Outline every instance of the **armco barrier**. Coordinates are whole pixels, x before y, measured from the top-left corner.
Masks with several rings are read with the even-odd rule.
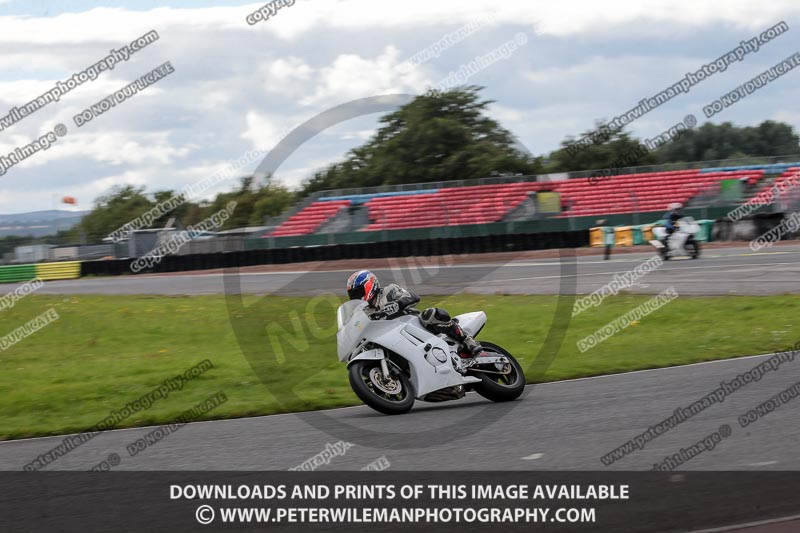
[[[70,279],[81,277],[81,261],[71,261],[69,262],[63,262],[41,263],[35,265],[35,277],[45,280]]]
[[[271,248],[206,254],[174,255],[166,256],[151,269],[139,272],[174,272],[269,264],[326,261],[345,259],[373,259],[377,258],[469,254],[544,249],[581,247],[589,244],[589,230],[583,231],[523,234],[489,235],[432,239],[412,239],[378,242],[286,248]],[[80,264],[82,276],[95,275],[113,275],[132,274],[130,267],[132,259],[84,261]]]
[[[19,282],[28,281],[34,279],[36,276],[36,272],[35,265],[31,264],[25,264],[23,265],[6,265],[0,266],[0,283]]]

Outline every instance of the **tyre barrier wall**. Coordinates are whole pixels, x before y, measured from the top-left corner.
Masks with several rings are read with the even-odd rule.
[[[36,277],[36,269],[34,264],[25,264],[23,265],[6,265],[0,266],[0,282],[4,283],[13,282],[22,282],[31,280]]]
[[[580,247],[589,245],[589,230],[580,231],[526,234],[489,235],[480,236],[417,240],[411,239],[393,241],[286,248],[269,248],[206,254],[174,255],[165,256],[151,268],[138,273],[176,272],[260,265],[341,260],[346,259],[370,259],[398,257],[449,255]],[[134,259],[85,261],[80,264],[82,276],[95,275],[113,275],[132,274],[130,266]]]
[[[654,237],[652,229],[659,224],[647,224],[635,226],[618,226],[614,227],[602,226],[595,227],[590,229],[590,247],[598,247],[610,245],[617,246],[630,246],[641,245],[649,243]],[[701,229],[696,236],[696,239],[701,242],[709,242],[714,239],[714,233],[713,228],[715,224],[715,220],[696,220]]]
[[[743,240],[750,241],[768,232],[777,226],[781,224],[785,217],[785,213],[766,213],[753,215],[739,220],[732,221],[726,218],[716,220],[713,229],[713,239],[725,241]],[[787,233],[782,236],[783,239],[793,238],[793,234]]]
[[[72,279],[81,277],[81,261],[72,261],[70,262],[60,262],[14,265],[4,265],[0,266],[0,283],[20,282],[29,281],[36,278],[44,280]]]
[[[36,277],[43,280],[73,279],[81,277],[81,261],[71,261],[69,262],[63,262],[41,263],[36,265]]]

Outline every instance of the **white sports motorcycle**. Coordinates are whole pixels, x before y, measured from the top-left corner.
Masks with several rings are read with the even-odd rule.
[[[655,238],[649,242],[659,250],[664,260],[668,260],[673,257],[680,256],[688,256],[693,259],[697,259],[700,254],[700,247],[695,235],[699,232],[700,227],[692,217],[684,217],[676,222],[676,231],[672,233],[667,242],[667,246],[664,245],[663,240],[666,236],[666,229],[663,227],[654,227],[652,231]]]
[[[420,322],[417,309],[407,309],[405,314],[390,320],[385,319],[379,314],[366,314],[367,303],[360,300],[350,300],[339,307],[337,313],[338,332],[337,337],[339,361],[347,363],[351,388],[366,405],[384,414],[401,414],[410,411],[416,399],[437,402],[462,398],[470,389],[490,400],[498,402],[516,400],[524,390],[525,380],[523,370],[514,357],[501,347],[489,342],[481,342],[484,352],[473,358],[461,358],[458,353],[459,343],[444,334],[437,335],[427,330]],[[456,318],[464,331],[473,336],[477,335],[486,323],[486,313],[479,311],[460,315]]]

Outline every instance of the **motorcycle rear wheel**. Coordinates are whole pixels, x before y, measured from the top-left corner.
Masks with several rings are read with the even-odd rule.
[[[404,372],[399,372],[388,380],[384,378],[379,360],[359,360],[351,364],[348,369],[349,379],[351,387],[357,396],[369,407],[384,414],[391,415],[407,413],[413,406],[415,399],[414,391],[409,378]]]
[[[485,365],[487,372],[480,371],[481,365],[475,365],[479,369],[471,370],[470,374],[480,378],[482,382],[472,385],[473,390],[482,396],[492,401],[499,402],[512,401],[518,398],[524,390],[526,382],[523,369],[516,359],[508,352],[500,346],[489,342],[479,341],[485,351],[493,354],[505,356],[509,360],[510,370],[509,374],[490,373],[498,371],[494,363]]]

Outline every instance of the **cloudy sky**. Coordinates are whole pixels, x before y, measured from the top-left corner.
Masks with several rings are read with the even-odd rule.
[[[795,0],[710,2],[640,1],[407,0],[400,2],[369,0],[297,0],[278,9],[267,19],[248,25],[247,16],[265,5],[222,0],[151,1],[84,1],[0,0],[0,118],[97,62],[153,29],[160,38],[96,77],[0,131],[0,156],[4,157],[63,124],[67,130],[53,145],[8,168],[0,178],[0,214],[52,209],[63,195],[76,196],[80,208],[88,208],[97,196],[120,184],[144,185],[149,190],[176,189],[230,168],[229,162],[252,150],[268,151],[292,128],[328,109],[359,98],[387,94],[420,94],[480,57],[502,49],[506,52],[470,71],[467,83],[485,86],[484,96],[495,101],[490,112],[537,156],[557,148],[561,140],[591,128],[596,120],[615,117],[781,20],[788,24],[789,31],[628,126],[637,137],[652,137],[692,113],[704,123],[703,106],[799,50],[800,6]],[[373,114],[332,126],[299,148],[278,171],[276,177],[292,187],[368,138],[376,127],[378,114]],[[800,73],[792,71],[710,119],[750,126],[766,119],[786,121],[800,130]],[[78,128],[73,117],[168,60],[175,71]],[[422,60],[407,61],[417,54],[428,55]],[[241,171],[254,170],[256,162]]]

